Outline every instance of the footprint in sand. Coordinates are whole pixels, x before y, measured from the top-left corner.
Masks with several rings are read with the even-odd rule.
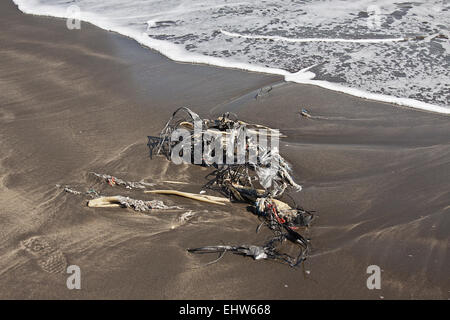
[[[31,254],[37,262],[38,265],[45,271],[49,273],[62,273],[66,271],[67,265],[67,261],[62,251],[48,241],[43,237],[35,236],[21,242],[21,244],[27,252]]]
[[[3,109],[4,110],[0,110],[0,121],[3,121],[7,123],[12,121],[16,118],[15,117],[13,113]]]

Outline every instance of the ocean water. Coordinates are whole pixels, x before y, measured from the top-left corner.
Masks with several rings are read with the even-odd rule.
[[[226,67],[283,75],[287,81],[312,84],[362,97],[443,113],[450,113],[450,5],[448,0],[426,0],[412,2],[359,0],[353,1],[331,0],[269,0],[265,1],[211,0],[13,0],[23,12],[27,13],[79,19],[128,36],[176,61],[203,63]]]

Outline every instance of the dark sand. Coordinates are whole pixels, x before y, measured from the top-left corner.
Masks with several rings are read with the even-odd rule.
[[[140,46],[132,40],[83,23],[80,31],[66,29],[64,20],[23,15],[8,1],[0,1],[0,250],[0,298],[56,298],[247,299],[327,299],[350,298],[370,299],[417,298],[448,299],[450,295],[449,269],[450,200],[450,129],[448,116],[422,112],[357,98],[311,86],[283,83],[279,77],[197,65],[179,64]],[[86,173],[93,171],[115,175],[130,180],[144,180],[159,183],[165,179],[192,182],[189,186],[171,186],[198,192],[210,170],[194,166],[174,166],[161,157],[149,159],[146,135],[157,135],[174,109],[187,105],[204,117],[216,116],[227,110],[234,110],[243,119],[279,128],[289,136],[282,143],[282,151],[293,165],[296,179],[305,187],[295,198],[303,207],[318,211],[318,218],[305,234],[312,239],[313,251],[304,266],[308,273],[269,261],[258,261],[229,254],[216,264],[197,268],[216,257],[187,254],[185,248],[217,244],[261,243],[270,233],[255,234],[258,219],[238,203],[225,208],[169,197],[159,197],[170,204],[178,203],[186,207],[185,211],[156,212],[146,215],[123,209],[90,209],[85,206],[86,197],[65,193],[55,184],[68,185],[84,190],[92,184],[110,194],[124,193],[120,188],[101,187]],[[82,290],[67,290],[65,273],[48,273],[49,265],[64,267],[64,256],[68,263],[82,267]],[[383,269],[381,290],[368,290],[366,268],[374,263]],[[34,236],[48,246],[32,254],[20,244]],[[279,83],[266,97],[255,100],[256,89]],[[302,119],[297,112],[305,106],[316,119]],[[194,215],[188,222],[181,221],[179,217],[190,209]],[[135,191],[133,197],[152,198]]]

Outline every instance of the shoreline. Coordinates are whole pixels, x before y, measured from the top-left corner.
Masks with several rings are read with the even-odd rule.
[[[139,45],[133,40],[85,23],[80,31],[70,31],[60,20],[23,14],[10,2],[1,2],[0,88],[2,105],[0,115],[0,199],[2,213],[0,256],[0,297],[7,299],[379,299],[449,299],[450,285],[446,272],[450,268],[447,256],[450,219],[448,213],[450,140],[447,117],[440,115],[358,98],[313,86],[280,81],[281,77],[201,65],[176,63]],[[289,136],[279,144],[304,190],[291,196],[306,210],[316,210],[318,217],[304,234],[311,239],[313,251],[304,265],[309,274],[279,264],[226,254],[219,263],[199,268],[213,259],[189,254],[185,248],[219,244],[261,243],[268,233],[254,233],[259,221],[238,202],[224,208],[162,196],[164,203],[183,206],[187,212],[157,212],[145,215],[122,209],[92,209],[85,205],[86,197],[67,194],[54,185],[68,185],[80,190],[100,187],[87,173],[94,172],[113,175],[131,181],[145,180],[163,186],[166,180],[190,183],[183,191],[199,193],[209,171],[198,166],[175,165],[160,157],[149,158],[146,136],[158,134],[174,110],[185,104],[203,117],[212,118],[232,109],[241,119],[277,128]],[[21,244],[33,237],[45,240],[54,251],[62,254],[69,264],[80,265],[82,290],[66,290],[67,274],[47,273],[41,264],[47,256],[28,252]],[[374,263],[382,268],[382,290],[368,290],[366,268]],[[256,99],[251,92],[274,85],[270,92]],[[297,113],[304,106],[315,118],[306,120]],[[103,186],[102,192],[112,195],[124,191]],[[183,221],[182,214],[192,211],[191,221]],[[133,198],[143,199],[142,193],[130,192]]]
[[[265,67],[226,60],[222,58],[213,57],[189,52],[174,44],[164,41],[152,38],[143,33],[142,35],[128,30],[124,28],[114,28],[106,22],[102,22],[103,18],[90,14],[89,17],[82,18],[79,20],[90,24],[109,32],[113,32],[132,39],[141,45],[175,62],[194,64],[217,67],[243,71],[260,73],[270,75],[282,76],[286,82],[318,86],[333,91],[376,102],[381,102],[422,111],[446,115],[450,115],[450,107],[444,107],[409,98],[403,98],[365,91],[357,88],[348,87],[328,81],[320,80],[314,80],[315,74],[309,70],[315,67],[315,65],[310,66],[295,73],[291,73],[282,69],[269,67]],[[19,0],[12,0],[16,6],[21,7],[21,11],[28,14],[64,19],[71,18],[58,10],[51,13],[44,12],[38,13],[32,10]]]

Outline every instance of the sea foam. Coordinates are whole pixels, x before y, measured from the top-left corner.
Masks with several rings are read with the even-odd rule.
[[[93,0],[81,0],[69,3],[61,0],[13,0],[24,13],[65,18],[73,18],[67,8],[74,4],[80,7],[79,19],[93,24],[103,29],[116,32],[129,37],[175,61],[211,65],[283,76],[285,80],[302,84],[310,84],[364,98],[445,114],[450,114],[448,103],[450,95],[449,72],[446,64],[450,51],[440,38],[433,43],[433,37],[423,37],[422,43],[410,40],[428,31],[415,26],[421,21],[414,21],[413,27],[408,26],[415,33],[406,35],[391,31],[394,27],[401,30],[405,25],[397,21],[390,22],[386,28],[393,36],[387,36],[371,31],[360,32],[353,27],[361,28],[361,22],[355,16],[354,12],[361,14],[372,1],[357,1],[351,5],[335,0],[312,2],[297,8],[284,0],[268,1],[264,5],[238,1],[197,1],[189,2],[174,0],[159,1],[127,0],[113,0],[100,4]],[[444,14],[425,5],[418,9],[413,7],[394,7],[390,1],[378,3],[389,8],[386,13],[396,9],[392,15],[400,20],[411,12],[416,16],[419,9],[434,13],[440,17],[448,17],[447,8],[442,8]],[[289,27],[295,17],[301,13],[303,30],[299,31]],[[410,50],[410,60],[402,61],[403,50]],[[435,56],[430,56],[430,45],[440,48]],[[441,31],[446,35],[448,23],[442,20]],[[430,57],[436,65],[428,67]],[[245,32],[227,31],[245,28]],[[403,68],[403,62],[410,66],[411,70]],[[328,26],[320,31],[319,24]],[[250,27],[257,32],[249,32]],[[284,23],[279,17],[285,17]]]

